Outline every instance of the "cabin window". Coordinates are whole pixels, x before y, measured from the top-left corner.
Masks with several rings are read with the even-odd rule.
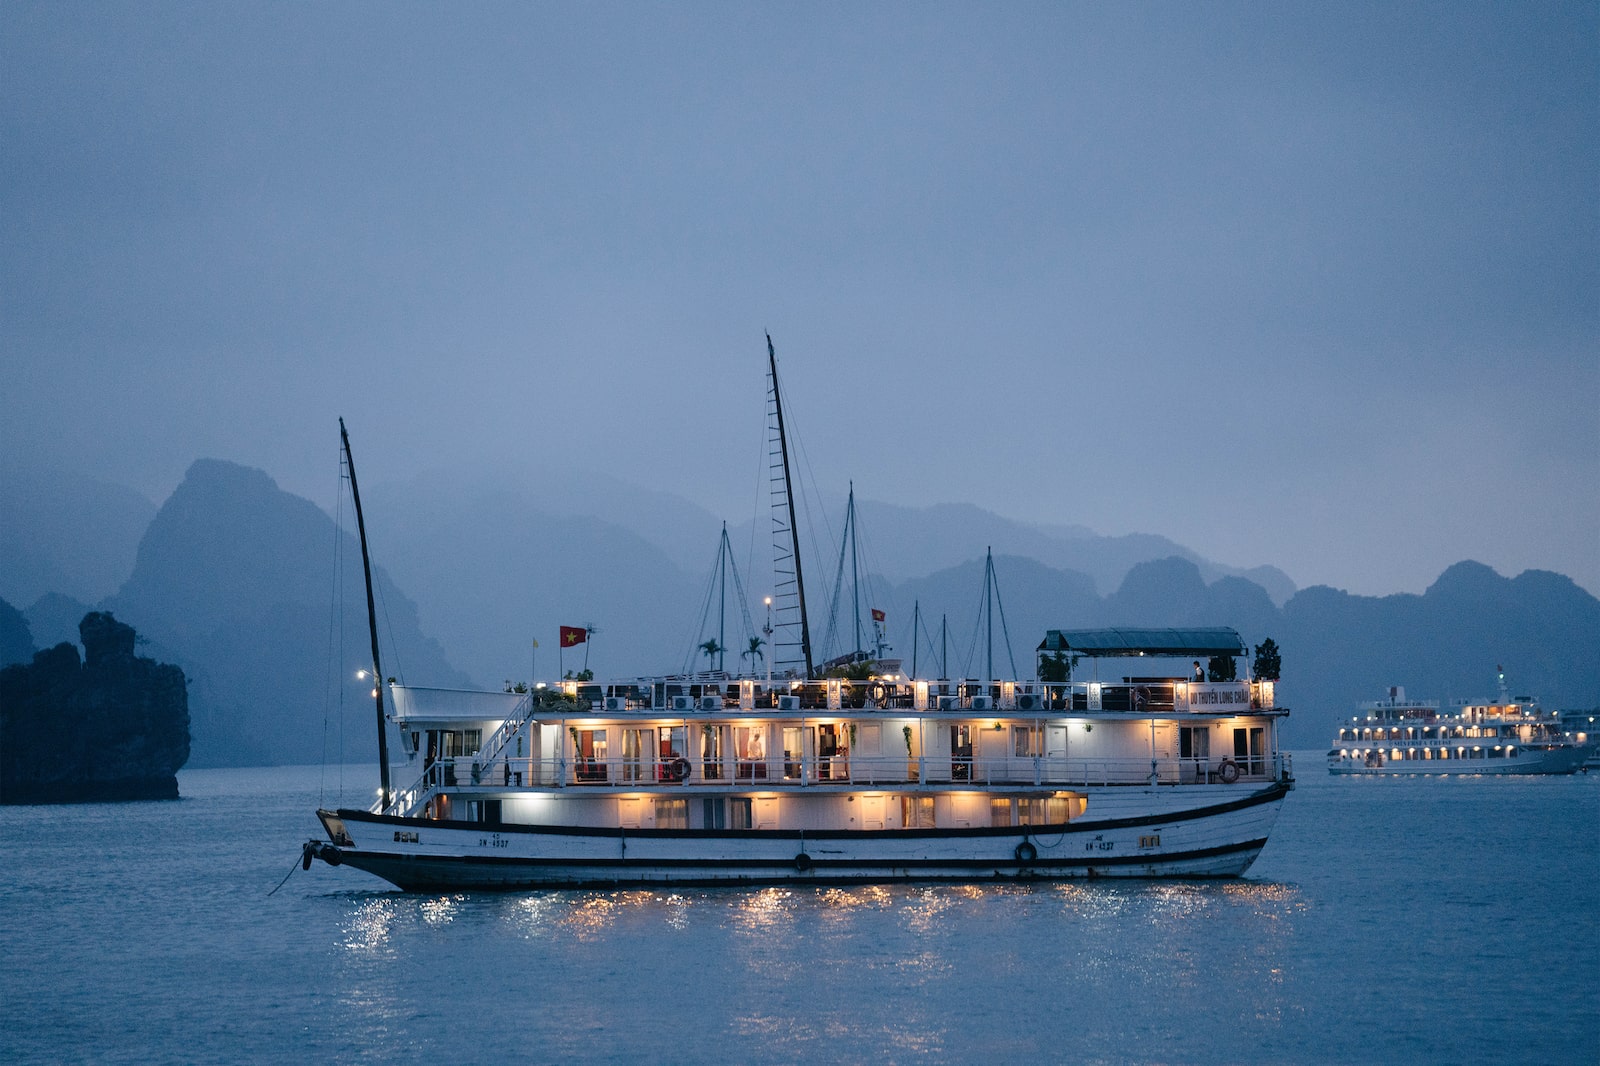
[[[817,780],[849,780],[848,761],[849,744],[845,725],[825,724],[817,727]]]
[[[710,829],[722,829],[726,827],[726,815],[723,798],[718,797],[713,798],[705,798],[702,802],[703,828]]]
[[[623,729],[622,734],[622,781],[644,781],[654,778],[653,767],[647,768],[644,764],[645,754],[654,748],[654,729]]]
[[[685,726],[665,727],[660,730],[660,759],[663,764],[667,764],[676,759],[685,757],[687,751]]]
[[[659,829],[687,829],[687,801],[683,799],[656,798],[654,802],[655,827]]]
[[[1264,740],[1264,727],[1234,728],[1234,760],[1246,774],[1260,774],[1265,772]],[[1395,759],[1401,759],[1398,749],[1390,756]]]
[[[902,824],[907,828],[935,828],[934,798],[930,796],[902,796]]]
[[[860,727],[860,741],[858,747],[858,753],[877,755],[882,753],[881,725],[874,723],[867,723]]]
[[[733,741],[738,777],[745,780],[765,779],[767,775],[765,726],[755,727],[734,727],[733,732]]]
[[[1010,827],[1013,823],[1013,804],[1011,799],[990,799],[990,826],[995,827]]]
[[[748,798],[737,797],[729,800],[729,827],[733,829],[750,829],[754,827],[752,804],[752,800]]]
[[[951,725],[950,729],[952,766],[951,773],[952,780],[966,781],[971,779],[973,752],[972,725]]]
[[[576,779],[581,782],[603,782],[608,778],[606,729],[585,729],[577,731],[576,750]]]
[[[785,727],[782,731],[782,737],[785,779],[796,780],[801,779],[803,768],[803,755],[804,731],[799,727]]]
[[[704,780],[719,780],[723,778],[722,756],[723,746],[723,728],[708,724],[701,727],[701,742],[702,774]]]
[[[1182,726],[1179,730],[1179,757],[1183,759],[1193,759],[1207,762],[1210,758],[1209,743],[1209,731],[1208,727]]]
[[[1018,726],[1013,728],[1013,745],[1014,755],[1019,758],[1031,758],[1042,754],[1039,747],[1040,737],[1039,732],[1030,726]]]

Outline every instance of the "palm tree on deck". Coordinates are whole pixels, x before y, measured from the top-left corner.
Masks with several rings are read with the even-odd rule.
[[[751,659],[754,666],[754,659],[761,659],[764,663],[764,653],[761,649],[765,643],[764,638],[753,636],[749,638],[749,646],[747,650],[741,653],[741,658]]]
[[[716,639],[712,638],[700,645],[700,649],[708,658],[708,669],[716,669],[717,657],[724,650]]]

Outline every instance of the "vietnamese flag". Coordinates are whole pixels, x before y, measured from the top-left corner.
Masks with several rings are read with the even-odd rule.
[[[583,627],[573,627],[562,625],[560,629],[560,646],[564,648],[587,642],[587,630]]]
[[[871,612],[872,621],[880,623],[886,621],[886,614],[884,611],[877,609],[872,609]]]

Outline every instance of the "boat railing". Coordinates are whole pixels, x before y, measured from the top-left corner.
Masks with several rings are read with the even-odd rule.
[[[534,714],[537,708],[532,692],[521,699],[510,714],[480,747],[478,752],[472,756],[476,764],[485,767],[492,765],[500,756],[513,737],[517,736]]]
[[[430,797],[440,791],[533,788],[652,788],[670,786],[782,789],[815,786],[904,786],[908,784],[986,788],[1007,786],[1182,785],[1230,784],[1242,780],[1288,779],[1292,774],[1288,753],[1252,757],[1188,758],[1034,756],[977,758],[945,754],[908,757],[888,755],[780,756],[759,760],[687,758],[577,758],[504,756],[486,765],[465,757],[438,759],[413,786],[398,793],[390,813],[410,814],[420,809]]]
[[[1058,682],[907,681],[896,677],[864,680],[837,679],[772,683],[740,678],[722,684],[681,682],[646,685],[577,686],[567,696],[569,713],[639,714],[648,716],[778,712],[804,714],[832,711],[901,711],[988,714],[996,712],[1071,713],[1123,713],[1133,715],[1237,714],[1276,708],[1273,681],[1198,682],[1175,679],[1128,679],[1118,682],[1083,681]]]

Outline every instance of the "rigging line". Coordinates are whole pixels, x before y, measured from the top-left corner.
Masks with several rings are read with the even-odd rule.
[[[1016,667],[1004,610],[999,587],[997,573],[993,570],[991,559],[990,571],[995,603],[999,607],[1002,630],[1011,671],[1010,677],[1014,680],[1021,678]]]
[[[971,675],[972,663],[976,653],[978,640],[983,628],[984,613],[988,606],[988,598],[989,588],[987,578],[987,567],[985,567],[985,578],[979,607],[973,627],[972,637],[968,647],[967,657],[963,663],[962,676],[967,677]]]
[[[710,568],[710,574],[701,603],[698,621],[692,631],[697,634],[695,641],[687,651],[682,672],[688,674],[696,673],[697,656],[702,653],[705,641],[699,641],[699,635],[703,635],[709,623],[709,612],[716,595],[718,579],[723,557],[723,544],[719,538],[717,555]]]
[[[275,894],[289,879],[293,874],[295,870],[301,863],[302,859],[297,857],[286,876],[266,895],[269,897]]]
[[[790,407],[786,407],[786,434],[791,451],[796,456],[799,475],[790,487],[791,494],[798,490],[795,497],[805,513],[806,530],[813,559],[819,562],[826,557],[818,537],[818,527],[820,526],[830,546],[834,539],[827,509],[824,505],[811,462]],[[821,517],[819,522],[813,518],[813,507]],[[832,595],[825,585],[823,591],[825,595]],[[820,566],[813,568],[813,573],[820,572]]]
[[[390,618],[389,609],[384,587],[389,582],[385,581],[374,581],[378,599],[382,604],[385,626],[388,632],[389,654],[392,668],[401,685],[405,685],[405,679],[403,667],[403,659],[400,655],[395,636],[395,628]]]
[[[840,644],[843,639],[840,634],[838,617],[842,592],[845,586],[844,570],[853,529],[853,515],[851,510],[847,507],[831,599],[827,626],[823,643],[825,660],[833,658],[835,653],[840,651]],[[850,655],[858,649],[850,649]]]
[[[769,434],[763,417],[760,426],[760,432],[756,449],[756,463],[749,538],[748,542],[746,572],[753,575],[757,534],[762,513],[771,511],[769,473],[770,463]]]
[[[750,614],[748,601],[735,559],[732,552],[731,545],[724,529],[723,536],[723,542],[734,581],[736,598],[739,605],[743,628],[742,637],[747,641],[754,636],[754,629]]]
[[[331,564],[331,583],[328,613],[328,630],[325,649],[325,675],[323,693],[323,718],[321,764],[319,775],[319,806],[324,804],[330,734],[330,713],[334,700],[336,677],[343,674],[342,664],[335,656],[337,626],[342,629],[342,576],[340,542],[342,531],[342,454],[340,459],[341,471],[336,483],[335,501],[336,501]]]
[[[858,553],[866,568],[866,577],[863,586],[868,598],[869,616],[871,609],[875,607],[885,611],[899,613],[898,604],[883,568],[878,562],[873,543],[867,533],[870,523],[865,526],[860,522],[860,510],[858,506],[855,531],[859,547]],[[886,624],[883,631],[886,637],[889,629]],[[877,655],[876,643],[873,651]],[[872,632],[878,633],[875,627]],[[890,643],[889,650],[894,648]]]
[[[938,653],[938,647],[927,621],[924,619],[919,622],[926,637],[926,646],[930,663],[937,664],[937,669],[936,679],[943,680],[945,679],[937,676],[945,673],[945,666]]]

